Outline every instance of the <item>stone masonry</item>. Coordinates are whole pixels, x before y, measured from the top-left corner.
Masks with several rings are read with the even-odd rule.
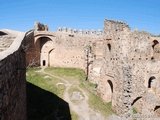
[[[26,72],[25,59],[25,52],[23,49],[24,43],[26,41],[23,41],[25,33],[17,32],[13,34],[16,36],[14,41],[11,46],[7,50],[0,52],[0,119],[3,120],[26,120],[26,80],[25,76]],[[7,34],[9,34],[9,32],[13,32],[14,31],[6,30]]]
[[[151,34],[144,31],[132,30],[130,28],[127,24],[121,21],[110,20],[104,19],[104,30],[80,30],[63,27],[64,28],[59,27],[57,32],[52,32],[48,30],[48,26],[43,24],[39,22],[34,22],[34,29],[26,33],[25,40],[25,47],[22,43],[18,49],[7,57],[3,57],[0,62],[2,67],[0,69],[1,74],[2,78],[8,77],[8,79],[17,78],[17,82],[19,79],[20,81],[13,85],[17,88],[12,88],[16,90],[21,88],[24,84],[25,72],[23,69],[25,66],[21,66],[20,60],[26,63],[26,67],[38,66],[42,66],[46,67],[50,66],[59,67],[68,67],[81,68],[86,72],[87,76],[87,80],[98,85],[97,90],[98,96],[102,98],[106,102],[112,102],[112,107],[115,112],[121,116],[126,119],[130,119],[133,113],[132,109],[136,109],[137,113],[142,115],[146,114],[153,115],[158,115],[160,112],[160,59],[160,47],[159,43],[160,41],[160,37],[153,37]],[[18,107],[14,107],[16,110],[19,106],[14,103],[9,103],[8,97],[12,96],[11,95],[9,88],[11,80],[9,81],[2,79],[1,88],[4,88],[1,91],[1,96],[2,105],[1,110],[8,104],[7,109],[2,111],[7,111],[11,110],[9,106],[13,105]],[[26,90],[21,90],[19,94],[18,99],[14,102],[24,103],[26,97],[22,94]],[[12,66],[12,63],[16,65],[8,72],[8,67]],[[23,54],[25,49],[26,53],[26,60],[24,59]],[[25,115],[19,116],[13,116],[19,118],[25,117]],[[0,117],[4,119],[4,114],[10,114],[6,112]],[[20,108],[24,110],[25,106],[24,104],[22,108]],[[8,98],[7,103],[3,102],[3,98],[6,102]],[[14,95],[11,99],[15,99]],[[22,101],[22,96],[25,98]],[[16,87],[17,84],[20,87]],[[23,47],[23,51],[21,48]]]
[[[27,39],[26,43],[31,45],[26,52],[26,57],[27,65],[33,65],[29,62],[37,55],[37,62],[32,62],[42,66],[69,67],[74,67],[83,69],[87,73],[87,78],[90,82],[98,84],[97,93],[104,101],[108,102],[112,101],[112,107],[115,112],[120,115],[124,115],[128,117],[132,114],[132,108],[136,109],[140,114],[149,113],[156,114],[160,105],[157,101],[159,100],[160,94],[160,77],[159,79],[160,65],[159,67],[160,53],[159,44],[160,38],[156,37],[152,37],[149,33],[142,31],[135,30],[131,31],[130,27],[125,23],[120,21],[110,20],[105,19],[104,24],[104,33],[100,30],[97,31],[93,30],[78,30],[64,27],[62,28],[58,27],[58,32],[52,32],[44,30],[39,30],[40,28],[35,27],[33,32],[29,36],[33,36]],[[147,96],[151,94],[154,96],[154,100],[148,104],[146,95]],[[37,26],[40,24],[39,22]]]

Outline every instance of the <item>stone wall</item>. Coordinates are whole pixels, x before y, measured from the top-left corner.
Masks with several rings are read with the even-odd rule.
[[[160,95],[159,90],[160,83],[159,82],[160,78],[159,77],[160,73],[159,60],[159,37],[153,37],[149,34],[145,32],[139,31],[137,30],[131,31],[129,27],[126,23],[120,21],[108,20],[104,20],[104,37],[102,49],[103,49],[103,60],[101,61],[103,65],[100,69],[98,85],[98,91],[97,89],[98,94],[103,100],[107,102],[112,101],[112,106],[115,112],[119,114],[125,114],[127,117],[127,114],[132,114],[132,108],[136,108],[139,113],[146,114],[150,113],[155,114],[154,108],[160,104],[156,102]],[[152,97],[147,97],[152,94]],[[95,64],[96,61],[92,62]],[[95,75],[91,77],[94,78]],[[94,71],[94,67],[93,69],[92,71]]]
[[[80,68],[86,71],[86,73],[90,82],[98,84],[97,93],[106,103],[112,101],[112,107],[116,113],[121,114],[130,114],[132,108],[136,108],[138,112],[143,113],[150,111],[154,113],[155,106],[159,106],[159,103],[153,101],[157,101],[160,94],[160,90],[158,86],[160,86],[160,68],[159,63],[160,57],[160,49],[159,45],[160,39],[159,37],[152,37],[149,33],[136,30],[132,31],[129,26],[125,22],[105,19],[104,24],[104,34],[100,29],[97,33],[95,30],[85,30],[85,31],[68,28],[59,28],[57,32],[41,31],[35,30],[29,33],[26,38],[26,42],[28,46],[26,60],[27,65],[33,60],[37,61],[37,65],[43,66],[66,67],[71,67]],[[147,106],[148,102],[146,96],[152,94],[155,98],[149,106]]]
[[[31,31],[29,33],[28,31],[28,35],[27,33],[25,38],[26,48],[26,67],[35,66],[39,66],[40,64],[40,45],[38,40],[35,44],[34,37],[34,33],[35,32]]]
[[[0,52],[0,119],[3,120],[26,120],[26,77],[25,79],[26,75],[25,56],[24,46],[25,44],[23,39],[25,34],[20,32],[16,32],[16,38],[12,44],[7,50]]]
[[[87,35],[71,34],[67,32],[66,33],[62,32],[57,32],[39,31],[35,31],[34,29],[34,32],[29,33],[26,38],[26,45],[28,45],[28,48],[26,52],[26,61],[27,67],[35,58],[35,60],[37,64],[35,65],[45,66],[64,67],[73,67],[78,68],[85,69],[86,60],[85,57],[85,49],[87,46],[91,46],[93,48],[92,42],[93,43],[98,40],[102,40],[103,38],[103,36],[101,35],[97,36]]]

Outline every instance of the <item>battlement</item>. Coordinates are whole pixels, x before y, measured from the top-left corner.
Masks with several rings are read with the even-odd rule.
[[[58,32],[62,32],[70,34],[74,34],[85,35],[103,35],[103,31],[100,29],[97,30],[97,31],[93,29],[91,30],[87,30],[89,29],[84,30],[80,29],[81,30],[73,29],[73,30],[70,28],[62,27],[64,28],[59,27],[58,30]]]

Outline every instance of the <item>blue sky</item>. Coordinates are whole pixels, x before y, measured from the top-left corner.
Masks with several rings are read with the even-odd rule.
[[[160,0],[4,0],[0,5],[0,12],[1,10],[0,18],[0,29],[4,29],[4,28],[22,31],[26,31],[32,29],[34,22],[38,21],[48,25],[49,26],[49,30],[53,31],[57,31],[58,27],[63,27],[81,29],[86,30],[84,29],[89,29],[89,30],[93,29],[97,30],[98,29],[103,29],[103,23],[104,19],[111,19],[123,21],[127,23],[131,28],[133,30],[136,28],[140,30],[145,30],[151,33],[156,34],[160,34]]]

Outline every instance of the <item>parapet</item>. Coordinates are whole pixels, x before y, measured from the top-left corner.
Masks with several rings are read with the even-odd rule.
[[[96,32],[94,29],[90,30],[87,29],[85,30],[80,29],[80,30],[75,29],[73,30],[70,28],[67,29],[66,27],[61,28],[60,26],[58,29],[58,32],[62,32],[70,34],[74,34],[85,35],[103,35],[103,31],[100,29],[99,28]]]
[[[48,26],[43,24],[44,23],[36,22],[34,24],[34,30],[37,31],[48,31]]]

